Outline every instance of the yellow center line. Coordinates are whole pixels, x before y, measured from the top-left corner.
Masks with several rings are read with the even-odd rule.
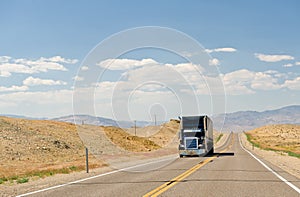
[[[222,153],[226,151],[231,148],[234,139],[232,135],[232,139],[230,144],[229,147],[223,150],[219,153],[214,156],[210,157],[203,161],[202,161],[194,166],[183,173],[179,175],[171,180],[156,188],[144,195],[143,197],[147,197],[152,196],[150,197],[155,197],[161,194],[169,189],[173,187],[178,183],[189,176],[196,171],[211,161],[216,158]]]

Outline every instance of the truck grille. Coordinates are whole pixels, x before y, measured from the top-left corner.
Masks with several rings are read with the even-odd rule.
[[[186,137],[185,142],[186,149],[197,149],[198,147],[198,142],[197,138],[187,138]]]

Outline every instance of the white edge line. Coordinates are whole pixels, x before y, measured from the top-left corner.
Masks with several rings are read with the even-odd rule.
[[[290,182],[288,181],[273,170],[264,163],[249,151],[245,149],[243,145],[241,143],[240,137],[238,138],[239,140],[239,142],[241,146],[243,149],[244,150],[247,152],[255,159],[261,164],[268,170],[274,174],[276,176],[282,181],[292,188],[297,192],[300,194],[300,189],[296,186]]]
[[[62,187],[81,182],[96,178],[112,174],[119,172],[128,170],[130,169],[139,167],[152,164],[154,163],[158,163],[164,161],[173,159],[179,157],[177,156],[178,157],[173,157],[165,159],[153,161],[148,163],[145,163],[129,167],[124,168],[122,169],[116,170],[101,174],[86,178],[62,184],[46,188],[39,190],[38,190],[31,192],[15,196],[17,197],[21,197],[30,195],[46,191]]]

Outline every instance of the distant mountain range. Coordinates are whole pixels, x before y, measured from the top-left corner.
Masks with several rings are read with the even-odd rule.
[[[117,121],[112,119],[87,115],[68,115],[70,116],[66,116],[52,119],[52,120],[66,122],[74,123],[79,124],[85,124],[107,126],[114,126],[124,128],[128,128],[133,127],[136,125],[138,127],[142,127],[150,125],[154,125],[154,123],[153,122],[143,121],[135,121],[137,122],[131,121]],[[156,124],[160,124],[163,122],[159,122]]]
[[[212,119],[214,124],[214,128],[219,131],[244,131],[253,129],[262,126],[272,124],[300,124],[300,105],[293,105],[274,110],[269,110],[261,112],[253,111],[240,111],[232,113],[220,114],[213,116]],[[132,127],[136,124],[137,127],[142,127],[152,125],[154,125],[154,122],[144,121],[136,121],[136,123],[133,121],[117,121],[112,119],[87,115],[71,115],[67,116],[51,119],[56,121],[67,122],[79,124],[86,124],[108,126],[115,126],[124,128],[128,128]],[[9,115],[1,115],[3,116],[19,118],[30,119],[38,119],[36,118],[30,118],[25,116]],[[160,124],[164,122],[159,122],[156,124]],[[38,118],[41,119],[48,119],[46,118]]]
[[[300,124],[300,105],[292,105],[294,106],[289,106],[274,110],[269,110],[261,112],[253,111],[241,111],[232,113],[222,114],[217,115],[212,117],[214,124],[214,129],[221,131],[244,131],[253,129],[261,126],[273,124]]]

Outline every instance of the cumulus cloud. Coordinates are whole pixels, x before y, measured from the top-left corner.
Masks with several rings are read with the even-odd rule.
[[[283,67],[293,67],[293,64],[289,64],[291,63],[287,64],[284,64]]]
[[[205,74],[205,69],[200,66],[189,63],[169,64],[156,63],[150,64],[141,63],[144,61],[142,60],[133,60],[123,59],[119,61],[116,61],[118,66],[114,65],[114,69],[123,69],[121,62],[131,62],[130,65],[134,65],[134,69],[124,72],[121,76],[120,81],[116,82],[105,82],[106,85],[114,83],[112,88],[116,88],[116,90],[121,91],[131,90],[137,87],[138,85],[146,83],[147,81],[160,82],[165,85],[186,93],[202,95],[217,94],[215,95],[222,94],[225,85],[226,95],[236,95],[253,94],[260,90],[264,91],[277,90],[287,86],[288,85],[283,85],[287,79],[291,77],[289,74],[283,73],[273,70],[269,70],[261,72],[252,71],[245,69],[238,70],[220,75],[221,76],[211,76]],[[161,91],[161,88],[154,84],[147,84],[140,88],[141,90],[148,91]],[[218,59],[212,59],[210,62],[211,65],[218,65],[219,63]],[[291,84],[296,83],[293,81],[287,81],[286,84]],[[124,64],[126,68],[133,68],[128,64]],[[215,50],[219,52],[223,50]],[[142,65],[148,65],[146,66],[140,66]],[[291,85],[292,88],[295,87]]]
[[[106,69],[113,70],[124,70],[131,69],[139,67],[145,66],[145,65],[158,64],[155,60],[151,59],[133,60],[135,59],[107,59],[96,64],[99,66]]]
[[[300,77],[297,77],[297,78],[290,80],[286,80],[283,85],[283,87],[293,90],[300,90]]]
[[[9,61],[11,58],[12,57],[6,56],[0,56],[0,63],[4,63],[9,62]]]
[[[251,94],[255,93],[249,86],[254,76],[254,74],[250,71],[246,69],[241,69],[243,70],[239,70],[235,71],[222,75],[225,88],[227,96],[228,95],[236,95]]]
[[[255,90],[274,90],[282,88],[282,84],[280,84],[278,80],[278,79],[283,76],[281,75],[276,71],[271,71],[271,70],[263,72],[258,72],[250,71],[246,69],[243,69],[235,71],[223,75],[223,78],[224,84],[226,88],[226,93],[230,95],[247,94],[251,94],[255,93]]]
[[[0,107],[1,111],[7,113],[14,114],[18,111],[18,114],[24,114],[28,116],[37,117],[56,117],[73,113],[72,104],[72,98],[73,90],[53,90],[51,91],[40,91],[32,92],[26,91],[12,92],[0,94]]]
[[[299,66],[300,64],[300,62],[296,62],[295,65]]]
[[[72,80],[77,81],[83,81],[85,79],[82,77],[76,76],[72,78],[74,79]]]
[[[67,68],[62,64],[73,64],[77,62],[79,60],[73,59],[67,59],[60,56],[56,56],[48,58],[41,57],[41,58],[35,60],[31,60],[22,58],[16,59],[6,56],[1,56],[0,59],[0,77],[8,77],[12,75],[12,73],[32,74],[34,73],[47,72],[51,70],[60,71],[67,71]]]
[[[14,86],[8,87],[0,86],[0,92],[12,92],[23,91],[27,91],[28,89],[28,87],[26,86],[18,86],[12,85]]]
[[[27,78],[23,81],[23,83],[24,85],[29,86],[45,85],[49,86],[56,85],[65,85],[68,83],[61,81],[57,81],[49,79],[46,79],[34,78],[31,76]]]
[[[256,58],[257,58],[261,61],[268,62],[277,62],[287,60],[294,60],[294,57],[289,55],[269,55],[257,53],[254,54]]]
[[[89,67],[87,66],[82,66],[81,69],[83,71],[85,71],[89,69]]]
[[[223,48],[209,49],[205,49],[205,52],[209,53],[216,52],[234,52],[238,51],[234,48],[229,47],[225,47]]]
[[[47,61],[52,62],[56,62],[70,64],[74,64],[78,62],[78,60],[76,59],[72,59],[64,58],[60,56],[52,56],[54,57],[47,58],[41,57],[39,60],[43,62]]]
[[[278,83],[278,79],[268,74],[261,72],[256,72],[254,76],[254,78],[252,82],[251,81],[251,86],[253,89],[260,90],[274,90],[282,88],[280,87],[282,86]]]
[[[209,65],[213,66],[217,66],[220,65],[220,61],[216,58],[211,59],[209,61]]]
[[[35,71],[29,67],[21,64],[11,63],[3,63],[5,64],[0,64],[0,76],[3,77],[7,77],[11,76],[11,73],[22,73],[31,74],[37,72]]]

